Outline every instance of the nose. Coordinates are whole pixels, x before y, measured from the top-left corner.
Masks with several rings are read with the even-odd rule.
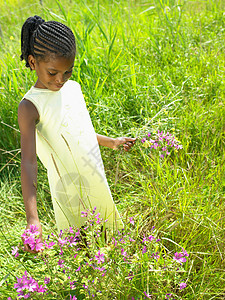
[[[65,81],[65,79],[63,74],[57,74],[56,81],[57,84],[63,84]]]

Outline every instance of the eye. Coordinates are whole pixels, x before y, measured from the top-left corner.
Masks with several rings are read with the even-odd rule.
[[[66,71],[65,74],[73,73],[72,72],[72,70],[68,71]]]
[[[48,72],[50,76],[54,76],[58,73],[54,73]]]

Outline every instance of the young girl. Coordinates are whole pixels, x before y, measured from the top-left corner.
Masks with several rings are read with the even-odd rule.
[[[75,81],[69,80],[72,74],[76,50],[75,38],[71,30],[63,24],[55,21],[46,22],[38,16],[27,18],[22,28],[21,37],[21,60],[25,60],[27,67],[36,71],[37,81],[25,95],[19,105],[18,112],[18,120],[21,136],[21,176],[22,190],[27,220],[27,229],[32,224],[37,226],[41,235],[41,226],[38,216],[36,200],[37,174],[37,164],[36,149],[38,156],[47,170],[51,194],[57,226],[59,230],[67,228],[72,225],[82,226],[86,218],[81,218],[81,211],[96,207],[96,212],[100,212],[100,217],[108,219],[107,226],[111,228],[123,227],[123,224],[113,201],[105,175],[100,152],[99,145],[115,149],[121,144],[126,152],[134,145],[136,138],[121,137],[117,138],[106,137],[95,133],[79,84]],[[29,247],[25,245],[25,251],[33,252]]]

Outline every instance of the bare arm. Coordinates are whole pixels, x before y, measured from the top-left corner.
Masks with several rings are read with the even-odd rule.
[[[123,145],[124,150],[127,151],[135,144],[137,138],[121,137],[116,138],[112,138],[98,134],[96,134],[99,146],[105,146],[113,149],[117,149],[119,145]]]
[[[38,113],[34,105],[29,101],[24,99],[20,102],[18,110],[18,121],[20,129],[21,139],[21,181],[23,198],[26,212],[27,224],[27,228],[32,224],[36,225],[39,229],[41,235],[41,227],[38,216],[37,207],[36,197],[37,177],[37,164],[36,149],[35,128],[35,124],[39,117]],[[30,252],[34,252],[29,249],[25,244],[25,249]]]
[[[112,138],[98,134],[96,134],[98,142],[99,145],[108,147],[114,149],[114,146],[115,140],[116,139]]]

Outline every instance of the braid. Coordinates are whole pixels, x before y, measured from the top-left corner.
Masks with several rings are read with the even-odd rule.
[[[44,57],[52,53],[58,54],[59,56],[70,57],[71,55],[75,55],[76,51],[75,37],[71,29],[65,25],[61,23],[54,21],[50,21],[46,22],[38,16],[34,16],[27,19],[22,28],[21,37],[21,48],[22,54],[20,58],[26,61],[26,67],[29,67],[28,57],[31,53],[35,57]]]
[[[28,58],[29,55],[32,54],[30,45],[30,41],[34,31],[36,30],[39,25],[45,22],[42,18],[36,15],[33,17],[29,17],[25,22],[22,27],[21,36],[21,53],[20,59],[26,61],[26,67],[29,67]]]

